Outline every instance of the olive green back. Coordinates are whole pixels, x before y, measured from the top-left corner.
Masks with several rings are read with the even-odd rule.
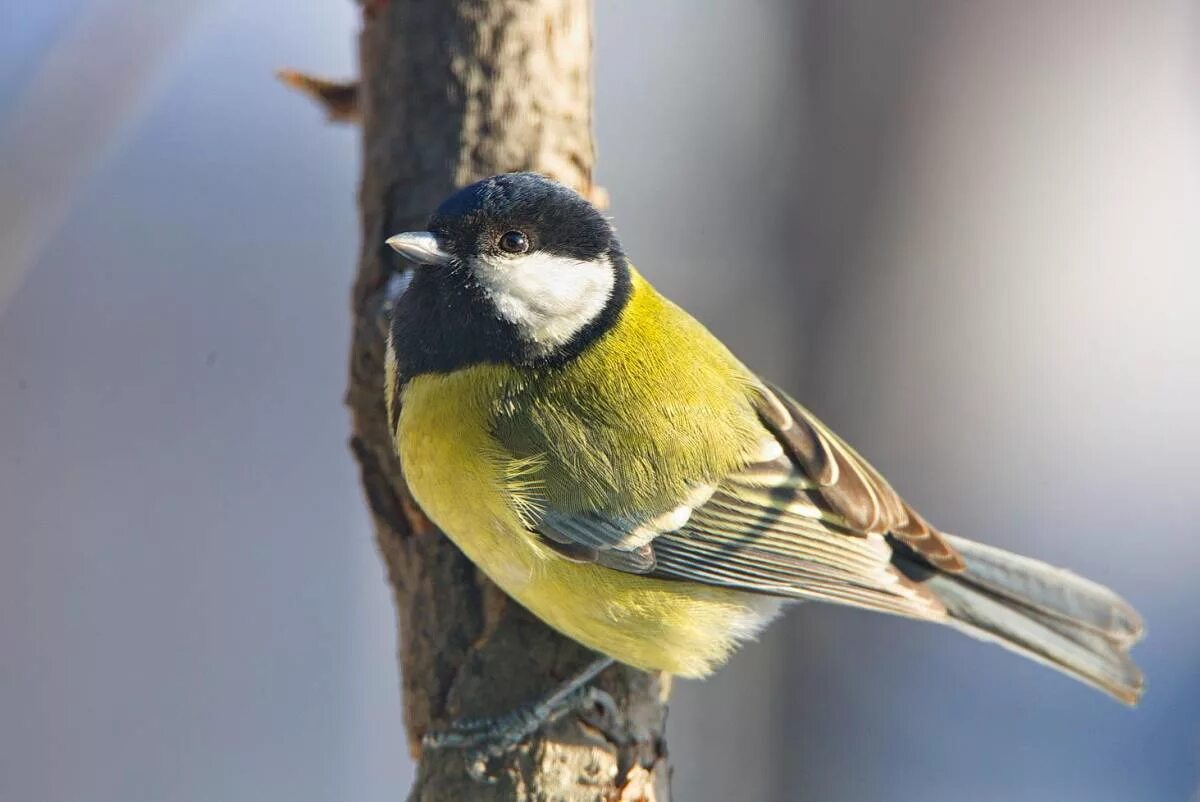
[[[503,469],[515,494],[531,507],[548,507],[562,511],[641,515],[673,507],[695,484],[713,482],[749,460],[758,450],[765,434],[750,403],[750,393],[757,380],[698,322],[660,295],[635,272],[633,294],[618,323],[569,364],[550,369],[514,372],[498,407],[493,431],[502,449]]]

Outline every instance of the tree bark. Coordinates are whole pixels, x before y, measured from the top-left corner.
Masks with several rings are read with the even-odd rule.
[[[493,586],[422,514],[407,491],[389,436],[381,391],[387,295],[396,260],[383,241],[393,233],[423,228],[429,212],[455,188],[491,174],[526,169],[545,173],[596,199],[601,197],[592,181],[591,0],[369,0],[360,39],[361,83],[355,99],[363,127],[363,176],[360,191],[362,245],[353,297],[354,327],[348,402],[353,414],[353,445],[396,604],[406,725],[418,770],[411,800],[667,800],[669,773],[664,740],[666,681],[619,665],[603,673],[600,683],[619,704],[618,722],[567,716],[493,764],[495,783],[482,785],[468,777],[461,750],[421,750],[420,736],[457,718],[498,714],[540,697],[595,657],[589,651],[552,631]]]

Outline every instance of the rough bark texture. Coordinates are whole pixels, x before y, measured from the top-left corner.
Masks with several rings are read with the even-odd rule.
[[[361,83],[356,100],[363,125],[362,248],[353,299],[355,321],[348,400],[354,421],[353,446],[396,601],[406,721],[412,753],[420,762],[412,800],[667,800],[669,773],[664,740],[666,686],[661,678],[622,667],[607,670],[599,683],[615,697],[622,712],[619,722],[567,717],[493,765],[496,782],[486,786],[469,779],[460,750],[420,750],[420,735],[459,717],[497,714],[537,698],[593,658],[592,653],[553,632],[501,593],[421,514],[408,493],[390,443],[383,406],[382,381],[385,292],[396,259],[383,241],[398,231],[420,229],[432,208],[456,187],[498,172],[529,168],[546,173],[602,201],[591,181],[593,150],[591,123],[591,12],[589,0],[531,0],[469,1],[374,0],[364,6],[364,27],[360,39]]]

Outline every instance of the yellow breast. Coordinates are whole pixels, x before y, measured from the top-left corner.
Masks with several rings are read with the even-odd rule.
[[[565,560],[546,547],[522,523],[518,504],[504,482],[505,456],[489,432],[510,368],[483,364],[444,375],[431,374],[415,377],[405,386],[395,442],[412,493],[427,515],[502,589],[555,629],[595,650],[638,668],[667,671],[685,676],[704,676],[724,661],[738,640],[752,636],[775,613],[778,603],[734,591],[688,583],[650,578]]]

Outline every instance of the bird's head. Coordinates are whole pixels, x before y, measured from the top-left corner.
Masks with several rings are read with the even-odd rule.
[[[386,243],[417,266],[413,281],[396,307],[394,331],[413,336],[403,316],[419,318],[422,325],[458,328],[424,340],[425,346],[447,350],[450,361],[554,362],[571,356],[609,327],[629,294],[630,272],[610,222],[593,206],[570,188],[532,172],[497,175],[466,187],[445,200],[432,215],[425,231],[401,233],[389,238]]]

